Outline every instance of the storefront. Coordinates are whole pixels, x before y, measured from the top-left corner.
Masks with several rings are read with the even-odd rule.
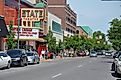
[[[44,37],[44,29],[45,27],[43,22],[44,22],[45,15],[45,11],[44,9],[30,8],[21,8],[21,25],[23,26],[20,26],[19,33],[20,42],[20,46],[23,46],[23,44],[25,45],[32,46],[30,47],[36,49],[39,53],[39,55],[42,49],[46,49],[46,42],[43,37]],[[15,36],[16,40],[17,38],[17,30],[18,30],[15,26],[14,30],[16,38]]]
[[[21,8],[20,6],[21,10],[20,17],[21,17],[20,21],[19,38],[20,43],[19,41],[20,48],[24,46],[30,46],[35,49],[39,52],[41,52],[42,49],[46,49],[46,41],[44,39],[44,35],[46,35],[47,31],[47,22],[46,17],[47,19],[47,14],[46,14],[47,12],[45,7],[41,8],[38,6],[33,5],[32,3],[28,3],[28,1],[26,0],[21,0]],[[13,24],[15,36],[15,41],[17,41],[17,39],[18,33],[17,35],[18,27],[18,7],[17,3],[19,3],[15,0],[5,0],[5,10],[4,12],[5,16],[5,20],[8,26],[11,20],[12,22],[13,20]],[[6,39],[5,42],[6,44]]]

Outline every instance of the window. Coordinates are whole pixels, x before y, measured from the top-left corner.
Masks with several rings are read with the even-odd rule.
[[[61,26],[60,24],[54,21],[52,21],[52,30],[58,32],[62,33]]]
[[[36,3],[39,3],[40,1],[41,0],[36,0]]]
[[[23,25],[26,26],[26,21],[23,21]]]
[[[3,53],[0,53],[0,56],[7,57],[7,54]]]
[[[28,21],[28,27],[30,27],[30,21]]]
[[[36,21],[32,24],[35,24],[32,26],[36,27],[40,27],[40,21]]]

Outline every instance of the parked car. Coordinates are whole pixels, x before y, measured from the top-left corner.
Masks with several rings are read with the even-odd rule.
[[[113,58],[115,59],[118,54],[118,51],[113,54]]]
[[[107,57],[112,56],[112,52],[108,51],[106,51],[105,54],[105,56],[109,56]]]
[[[120,55],[121,55],[121,51],[119,51],[115,54],[117,55],[112,57],[114,58],[111,68],[113,72],[115,69],[116,62],[117,62]]]
[[[11,60],[10,56],[7,55],[6,52],[0,52],[0,68],[5,68],[9,69],[11,64]]]
[[[81,57],[86,56],[86,53],[84,51],[80,51],[82,52],[79,52],[78,51],[77,56],[83,56]]]
[[[115,63],[115,71],[116,75],[121,74],[121,55],[120,55]]]
[[[28,60],[27,55],[24,49],[15,49],[7,51],[7,54],[11,57],[12,61],[12,64],[10,65],[19,65],[23,67],[23,66],[27,66],[28,64]]]
[[[103,52],[100,50],[98,50],[97,53],[97,55],[103,55]]]
[[[90,53],[90,57],[97,57],[97,53],[95,51],[91,51]]]
[[[40,63],[40,59],[38,53],[36,52],[27,52],[26,55],[27,53],[28,63],[30,63],[34,64],[35,63],[39,64]]]

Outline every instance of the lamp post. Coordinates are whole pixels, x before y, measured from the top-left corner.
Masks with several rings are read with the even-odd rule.
[[[19,50],[19,34],[20,22],[20,0],[18,0],[18,30],[17,34],[18,32],[17,41],[17,47]]]

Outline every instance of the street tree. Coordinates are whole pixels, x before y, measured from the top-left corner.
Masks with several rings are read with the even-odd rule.
[[[107,35],[109,40],[112,44],[112,47],[116,50],[121,50],[121,19],[118,19],[117,18],[113,19],[110,23],[110,29],[108,31],[108,35]]]
[[[14,22],[10,21],[9,29],[8,33],[9,31],[9,35],[7,35],[7,43],[8,49],[14,49],[16,46],[16,42],[14,41],[15,35],[13,31],[13,23]]]
[[[48,50],[51,52],[55,52],[56,48],[56,39],[57,38],[53,37],[53,34],[50,27],[49,26],[49,31],[46,37],[45,38],[46,42],[47,41],[48,46]]]
[[[94,49],[97,50],[103,50],[105,46],[106,38],[105,39],[105,34],[100,31],[95,31],[93,34],[94,45]]]

